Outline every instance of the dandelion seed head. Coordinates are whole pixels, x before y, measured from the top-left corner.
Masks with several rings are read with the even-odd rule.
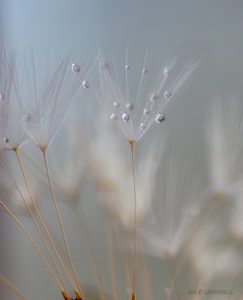
[[[142,59],[137,57],[132,61],[129,56],[126,50],[125,59],[121,65],[112,58],[110,64],[109,71],[102,67],[106,61],[99,52],[98,58],[99,62],[99,79],[98,83],[93,85],[91,90],[94,96],[103,107],[109,117],[114,113],[118,114],[118,119],[116,123],[120,128],[128,141],[130,140],[139,141],[152,125],[157,113],[163,113],[171,99],[175,99],[179,91],[184,87],[187,80],[195,68],[197,64],[188,63],[184,64],[178,62],[170,58],[165,65],[158,66],[158,63],[153,60],[152,55],[147,51]],[[129,113],[130,117],[128,123],[124,118],[124,113]],[[142,131],[140,127],[141,123],[146,123],[146,127]],[[114,103],[119,103],[121,106],[114,106]],[[132,62],[132,69],[130,66],[131,60]]]

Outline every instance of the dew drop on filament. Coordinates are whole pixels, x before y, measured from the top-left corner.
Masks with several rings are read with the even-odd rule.
[[[146,124],[143,122],[141,123],[140,124],[140,129],[144,130],[146,128]]]
[[[5,97],[4,98],[4,94],[2,93],[0,93],[0,101],[3,102]]]
[[[117,102],[114,102],[113,105],[116,109],[117,108],[121,105]]]
[[[23,118],[23,121],[27,123],[31,122],[32,118],[31,114],[27,113],[25,115],[24,113],[22,120]]]
[[[82,83],[83,88],[88,89],[90,87],[90,83],[86,80],[85,79]]]
[[[130,68],[130,66],[129,65],[125,65],[125,70],[129,70]]]
[[[118,119],[117,114],[113,113],[110,115],[110,119],[113,120],[117,120]]]
[[[132,111],[134,107],[133,104],[132,104],[128,102],[128,103],[125,104],[125,106],[128,110]]]
[[[155,121],[158,125],[159,124],[163,122],[164,120],[165,122],[165,116],[163,114],[159,114],[159,112],[156,116]]]
[[[155,94],[153,94],[150,99],[152,102],[158,100],[159,98],[159,96]]]
[[[171,97],[172,93],[170,91],[166,90],[164,93],[164,97],[165,99],[169,99]]]
[[[127,123],[127,121],[128,123],[130,119],[130,115],[126,112],[122,113],[122,118],[123,122]]]
[[[8,137],[4,137],[3,141],[4,141],[5,144],[8,144],[9,142],[9,138]]]
[[[143,74],[145,74],[149,71],[145,68],[143,68],[142,71]]]
[[[150,109],[146,108],[145,108],[143,112],[145,116],[146,115],[149,115],[151,113]]]
[[[81,69],[80,65],[76,64],[77,63],[72,63],[71,70],[72,68],[72,72],[76,74],[80,72],[81,70]]]
[[[165,67],[163,71],[164,76],[167,76],[169,71],[168,67]]]

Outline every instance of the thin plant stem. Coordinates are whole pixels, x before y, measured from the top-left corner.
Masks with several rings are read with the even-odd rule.
[[[116,274],[116,267],[114,251],[113,233],[112,228],[113,227],[109,226],[109,238],[110,258],[110,270],[112,285],[114,298],[115,300],[119,300],[119,294],[117,285]]]
[[[133,231],[134,237],[134,251],[133,262],[132,289],[132,299],[135,299],[136,297],[136,268],[137,248],[137,200],[136,183],[135,164],[135,148],[136,142],[132,140],[133,141],[129,141],[131,148],[131,156],[132,166],[133,184],[134,204],[134,233]]]
[[[26,296],[11,282],[2,274],[0,272],[0,282],[4,285],[20,299],[23,300],[28,300]]]
[[[54,256],[49,246],[44,233],[42,231],[40,227],[40,226],[35,218],[34,214],[32,210],[29,206],[26,200],[17,183],[10,169],[9,168],[7,163],[3,157],[2,155],[0,158],[0,160],[6,172],[12,181],[17,191],[22,199],[24,203],[24,205],[28,213],[28,214],[32,220],[36,229],[40,236],[41,240],[44,244],[47,249],[49,255],[52,262],[53,262],[54,266],[55,269],[62,284],[65,290],[65,285],[63,280],[61,274]]]
[[[48,269],[53,278],[57,284],[60,290],[63,291],[64,289],[64,288],[57,277],[55,273],[52,269],[42,252],[37,244],[29,232],[26,228],[24,224],[19,220],[10,208],[8,208],[0,199],[0,204],[4,210],[8,213],[21,229],[22,229],[26,236],[32,244],[37,253],[41,259],[43,263]]]
[[[84,299],[84,295],[81,288],[78,278],[75,266],[74,265],[68,243],[62,220],[61,215],[57,201],[54,191],[51,179],[49,167],[46,152],[46,148],[40,148],[41,151],[43,155],[43,158],[46,172],[48,183],[52,198],[54,207],[61,232],[64,243],[65,248],[67,255],[71,268],[74,278],[78,288],[77,290],[80,292],[82,299]]]
[[[100,298],[101,300],[105,300],[105,293],[102,281],[101,276],[97,263],[93,249],[93,248],[87,235],[84,228],[83,224],[79,221],[77,225],[77,230],[79,233],[80,238],[84,243],[86,250],[87,253],[90,259],[95,276],[99,289]],[[74,217],[74,219],[79,219],[76,217]]]
[[[41,214],[37,204],[32,194],[31,188],[27,177],[25,171],[20,154],[18,149],[17,148],[13,150],[15,152],[19,167],[22,175],[24,179],[25,184],[30,198],[33,203],[34,207],[40,222],[42,225],[49,239],[51,245],[66,275],[70,281],[74,289],[76,289],[76,287],[73,280],[67,271],[67,269],[64,264],[56,247],[52,237],[49,231]]]

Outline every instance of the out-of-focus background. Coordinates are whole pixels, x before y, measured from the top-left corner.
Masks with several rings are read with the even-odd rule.
[[[242,35],[243,21],[243,2],[238,0],[228,1],[224,0],[206,1],[197,0],[139,1],[76,0],[66,1],[62,0],[40,1],[22,0],[6,0],[1,2],[1,33],[6,46],[17,52],[28,53],[42,49],[59,59],[69,52],[85,64],[96,56],[96,44],[98,43],[104,53],[113,53],[117,56],[124,56],[126,45],[135,49],[130,58],[132,62],[137,52],[152,48],[157,55],[169,49],[176,49],[177,54],[192,58],[202,58],[200,65],[193,75],[189,85],[173,103],[166,112],[166,121],[162,126],[153,128],[141,142],[141,147],[148,151],[148,142],[158,139],[165,149],[163,158],[166,162],[175,157],[180,169],[187,160],[192,166],[193,172],[201,177],[204,187],[210,186],[210,169],[208,165],[208,146],[207,131],[212,111],[212,102],[215,98],[223,99],[226,103],[238,98],[239,108],[243,108],[243,90],[242,86],[243,72],[243,39]],[[57,299],[58,294],[29,244],[13,223],[5,214],[1,213],[0,269],[10,278],[32,299]],[[109,237],[107,239],[107,217],[97,202],[99,197],[93,192],[90,180],[86,178],[83,184],[84,188],[81,192],[79,208],[81,222],[85,224],[92,239],[97,259],[107,291],[111,293],[110,284],[106,274],[110,254]],[[90,141],[97,130],[92,127],[90,120],[94,120],[94,128],[99,119],[96,113],[101,113],[98,103],[96,108],[85,92],[80,98],[79,110],[75,115],[76,120],[83,121],[83,126],[78,134],[85,133]],[[96,286],[85,251],[80,247],[75,228],[67,225],[74,256],[77,261],[82,257],[80,273],[82,282],[87,287]],[[159,299],[169,277],[166,265],[159,269],[155,255],[148,258],[150,266],[149,272],[153,281],[154,299]],[[57,143],[51,149],[52,164],[53,170],[58,159],[67,160],[59,150],[58,145],[63,143],[63,137],[69,136],[69,129],[65,127],[58,137]],[[243,292],[239,285],[243,272],[230,275],[234,289],[234,299],[240,299]],[[213,264],[213,254],[208,258],[202,259],[200,250],[192,259],[201,261],[195,269],[199,268],[198,275],[208,265]],[[197,288],[198,283],[186,284],[181,281],[182,300],[188,298],[187,290]],[[61,204],[65,222],[75,219],[66,204]],[[210,224],[208,231],[212,230],[209,235],[214,242],[218,239],[219,227]],[[224,203],[224,210],[216,210],[213,220],[217,221],[220,215],[232,209],[232,204]],[[48,206],[44,202],[43,207],[47,221],[53,223],[53,211],[49,211]],[[0,286],[0,299],[14,299],[12,295]],[[168,173],[166,167],[160,170],[160,176],[157,182],[165,180]],[[215,288],[227,289],[224,281],[216,281]],[[129,149],[120,147],[122,155],[129,159]],[[119,290],[126,290],[124,281],[118,278]],[[192,267],[188,265],[183,271],[186,277]],[[242,258],[243,252],[237,248],[237,255]],[[38,196],[38,184],[33,178],[33,185],[37,187]],[[31,150],[34,154],[38,163],[38,154]],[[125,299],[123,292],[120,299]],[[123,137],[118,136],[122,142]],[[203,241],[203,236],[198,239]]]

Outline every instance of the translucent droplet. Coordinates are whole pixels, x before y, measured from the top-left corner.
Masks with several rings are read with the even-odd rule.
[[[8,144],[9,142],[9,138],[8,137],[4,137],[3,142],[4,140],[4,143]]]
[[[82,83],[83,88],[89,89],[88,88],[90,87],[90,83],[86,80],[85,79]]]
[[[0,93],[0,101],[3,102],[5,97],[4,98],[4,94],[2,93]]]
[[[163,122],[164,120],[165,122],[165,116],[163,114],[159,114],[159,112],[156,116],[155,121],[158,125],[159,124]]]
[[[169,71],[168,67],[165,67],[163,71],[164,76],[167,76]]]
[[[125,113],[122,113],[122,118],[123,122],[127,122],[125,123],[129,122],[130,118],[130,116],[127,112],[123,112]]]
[[[109,64],[110,63],[107,62],[103,63],[102,67],[104,70],[108,70],[109,68]]]
[[[158,100],[159,98],[159,96],[155,94],[153,95],[152,95],[150,99],[152,102]]]
[[[31,122],[32,118],[31,114],[27,113],[25,115],[24,113],[22,120],[23,118],[23,121],[28,123]]]
[[[164,97],[165,99],[169,99],[171,97],[172,93],[170,91],[166,90],[164,93]]]
[[[113,113],[110,115],[110,119],[113,120],[117,120],[118,118],[117,114]]]
[[[116,109],[117,108],[121,106],[120,105],[118,102],[114,102],[113,105]]]
[[[76,74],[80,72],[81,70],[81,69],[80,65],[79,65],[75,63],[73,63],[71,68],[72,70],[72,72],[76,73]]]
[[[142,71],[143,74],[145,74],[149,71],[145,68],[143,68]]]
[[[131,111],[132,109],[133,111],[134,105],[130,103],[126,103],[125,106],[127,109]]]
[[[145,115],[149,115],[151,112],[151,110],[147,108],[145,108],[143,112]]]
[[[141,123],[140,124],[140,129],[144,130],[146,128],[146,124],[143,122]]]
[[[130,66],[129,65],[125,65],[125,70],[129,70],[130,68]]]

